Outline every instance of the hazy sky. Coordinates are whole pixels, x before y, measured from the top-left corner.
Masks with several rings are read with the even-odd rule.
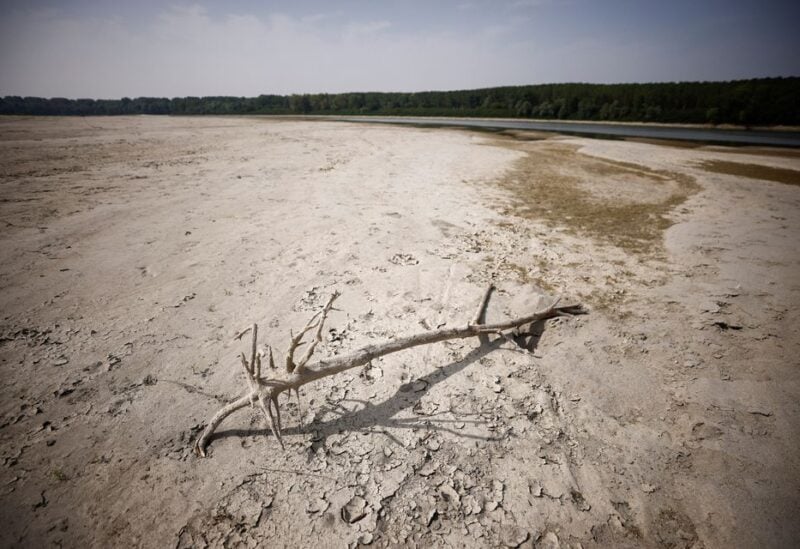
[[[558,82],[628,82],[729,79],[800,75],[800,1],[740,0],[419,0],[273,1],[240,0],[191,3],[140,1],[64,0],[0,0],[0,95],[22,95],[109,98],[147,96],[220,95],[252,96],[267,93],[367,91],[412,91]]]

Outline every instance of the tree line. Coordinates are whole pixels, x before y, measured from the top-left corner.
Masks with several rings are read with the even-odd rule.
[[[7,96],[0,99],[0,114],[27,115],[115,115],[150,114],[154,115],[251,114],[385,115],[530,118],[543,119],[683,123],[755,125],[800,125],[800,77],[786,77],[717,82],[646,83],[642,84],[597,84],[577,83],[500,87],[471,90],[400,93],[366,92],[330,94],[262,95],[255,97],[206,97],[94,99],[77,99]]]

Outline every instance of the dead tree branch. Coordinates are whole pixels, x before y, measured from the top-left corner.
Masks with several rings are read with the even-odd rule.
[[[248,392],[220,409],[211,419],[193,447],[198,455],[206,457],[205,450],[210,438],[224,419],[241,408],[258,403],[274,435],[283,448],[278,397],[284,391],[298,390],[302,385],[364,365],[377,358],[415,347],[453,339],[478,337],[481,343],[487,342],[490,334],[505,336],[504,331],[549,318],[584,313],[581,305],[557,306],[558,299],[544,309],[526,316],[492,324],[485,324],[483,320],[493,286],[489,286],[482,299],[473,320],[466,325],[429,331],[365,347],[348,355],[318,361],[310,365],[308,363],[321,340],[324,323],[339,293],[335,291],[321,311],[317,312],[297,335],[292,335],[285,359],[286,375],[281,378],[267,378],[261,376],[261,359],[268,354],[270,369],[275,369],[271,348],[259,351],[257,347],[258,326],[254,325],[238,335],[237,339],[252,329],[252,340],[250,361],[242,352],[240,356],[248,386]],[[294,355],[306,334],[316,328],[314,337],[300,360],[295,362]]]

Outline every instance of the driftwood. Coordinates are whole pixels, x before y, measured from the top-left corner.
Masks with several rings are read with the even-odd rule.
[[[281,393],[293,390],[297,391],[302,385],[364,365],[379,357],[414,347],[454,339],[478,337],[481,344],[488,342],[488,334],[497,334],[505,338],[510,337],[503,331],[513,329],[523,325],[558,316],[570,316],[584,312],[580,305],[558,306],[558,299],[544,309],[526,316],[493,324],[483,324],[483,318],[493,286],[488,287],[472,321],[459,327],[438,329],[400,338],[379,344],[369,345],[351,354],[317,361],[313,364],[308,364],[317,345],[321,342],[324,323],[339,293],[333,293],[323,309],[315,314],[301,331],[291,337],[285,358],[285,375],[279,378],[262,377],[262,360],[267,359],[271,371],[276,369],[271,347],[261,350],[257,348],[258,328],[256,324],[238,335],[237,340],[252,330],[252,342],[249,361],[243,352],[240,359],[248,386],[247,393],[220,409],[211,419],[193,447],[198,455],[205,457],[208,441],[222,421],[237,410],[256,404],[261,408],[276,439],[284,447],[281,432],[281,418],[278,398]],[[315,329],[314,336],[301,358],[297,361],[294,355],[307,333]]]

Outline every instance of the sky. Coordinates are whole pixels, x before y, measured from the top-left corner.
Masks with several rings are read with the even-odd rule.
[[[82,98],[157,97],[220,95],[247,96],[270,94],[445,90],[560,82],[592,82],[597,83],[723,80],[775,76],[800,76],[800,5],[799,1],[751,0],[420,0],[270,1],[243,0],[186,2],[73,0],[0,0],[0,95]]]

